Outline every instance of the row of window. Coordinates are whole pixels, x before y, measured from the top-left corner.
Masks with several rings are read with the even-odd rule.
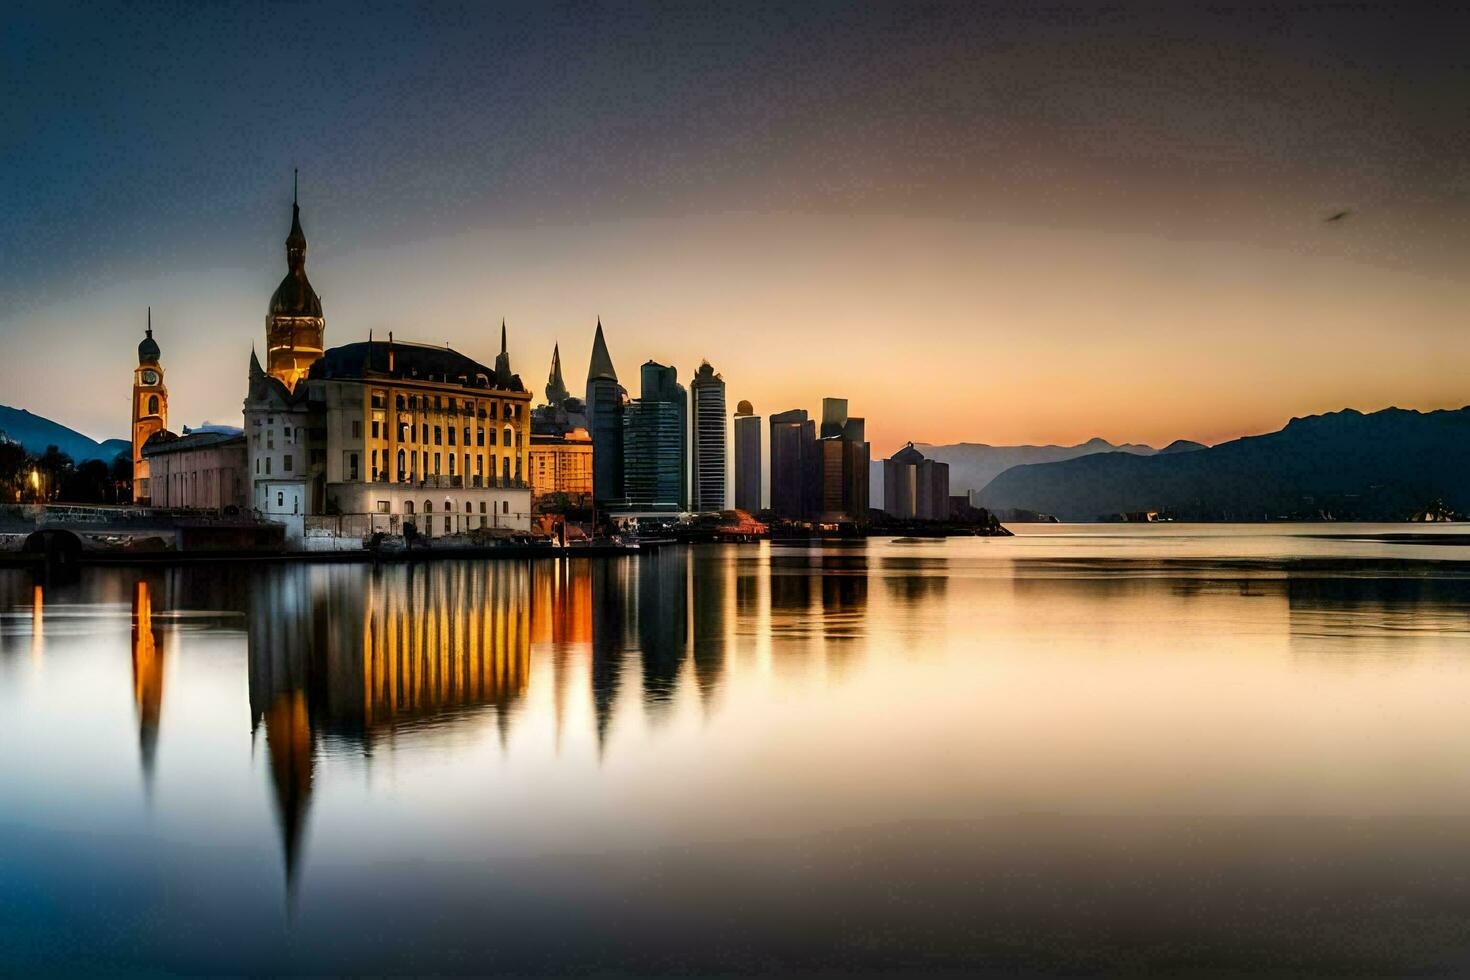
[[[501,417],[501,402],[490,401],[477,405],[473,399],[457,400],[451,396],[434,396],[397,393],[394,399],[394,407],[400,411],[430,411],[474,416],[478,413],[481,418],[497,419]],[[503,417],[507,420],[517,420],[523,417],[524,406],[518,402],[504,404]],[[383,390],[373,390],[370,396],[370,406],[375,409],[383,409],[387,407],[388,393]]]
[[[387,514],[392,512],[390,500],[377,500],[376,509],[378,513]],[[416,506],[413,500],[404,501],[403,515],[413,516],[416,512]],[[434,512],[433,500],[425,499],[422,505],[422,513],[426,515]],[[471,514],[475,512],[473,502],[467,500],[464,504],[464,513]],[[451,501],[447,499],[443,502],[442,510],[446,513],[450,512],[454,509]],[[481,500],[478,504],[478,510],[480,514],[487,514],[487,501]],[[502,500],[500,510],[502,514],[509,514],[509,500]]]
[[[411,420],[400,419],[397,424],[397,441],[401,443],[432,445],[457,445],[485,447],[487,443],[487,428],[466,426],[461,429],[423,423],[416,427]],[[382,413],[374,413],[374,417],[370,422],[370,435],[372,439],[386,439],[390,433],[388,423],[380,417]],[[522,445],[522,432],[507,425],[504,429],[503,445],[507,447]],[[360,420],[352,420],[352,437],[359,440],[362,436],[362,424]],[[493,427],[488,430],[488,446],[497,446],[497,431]]]

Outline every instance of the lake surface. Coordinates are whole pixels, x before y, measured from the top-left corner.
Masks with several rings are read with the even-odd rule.
[[[0,972],[477,972],[550,973],[1171,971],[1464,973],[1470,959],[1470,546],[1373,541],[1370,527],[1021,526],[1017,538],[671,548],[641,558],[588,561],[87,569],[71,583],[0,569]]]

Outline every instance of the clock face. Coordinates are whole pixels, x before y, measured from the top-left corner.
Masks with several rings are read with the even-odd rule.
[[[159,374],[152,370],[145,370],[142,374],[142,384],[151,386],[159,383]]]

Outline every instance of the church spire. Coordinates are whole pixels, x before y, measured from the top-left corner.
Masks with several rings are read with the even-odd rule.
[[[568,399],[570,395],[563,380],[559,351],[559,344],[554,344],[551,366],[545,391],[548,405],[559,406]]]
[[[501,351],[497,356],[495,366],[495,382],[498,388],[512,388],[515,384],[510,364],[510,360],[508,352],[506,324],[503,317],[502,325]]]

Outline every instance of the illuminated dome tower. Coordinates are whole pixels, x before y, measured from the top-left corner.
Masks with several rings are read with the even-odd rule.
[[[304,267],[307,244],[301,224],[293,179],[293,221],[286,243],[288,272],[272,296],[266,319],[267,349],[267,372],[292,389],[322,354],[324,347],[324,320],[321,302],[307,278]]]

